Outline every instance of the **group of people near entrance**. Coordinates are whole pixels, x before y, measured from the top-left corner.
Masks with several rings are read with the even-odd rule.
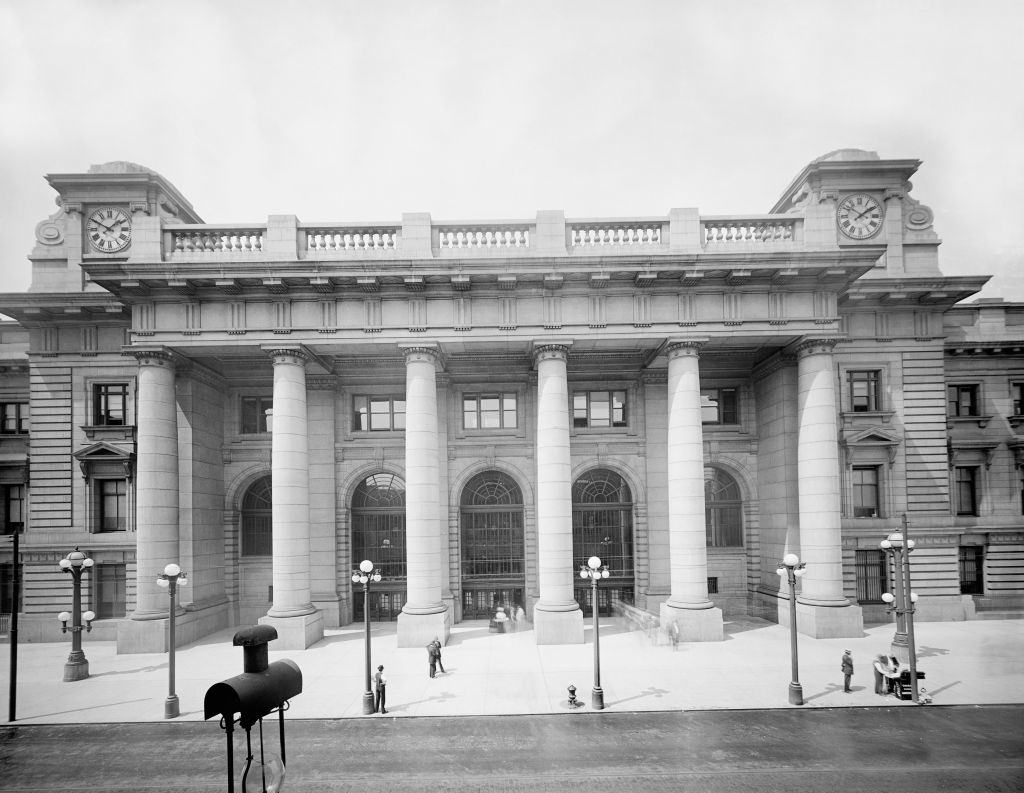
[[[520,625],[524,623],[526,616],[524,611],[521,606],[513,605],[508,608],[507,613],[505,606],[498,606],[496,611],[490,622],[490,628],[492,632],[504,633],[509,632],[517,632]]]

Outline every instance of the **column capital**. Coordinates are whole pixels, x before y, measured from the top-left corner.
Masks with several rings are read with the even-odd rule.
[[[798,357],[801,358],[817,354],[831,354],[838,343],[844,339],[837,337],[824,337],[820,338],[806,338],[798,342],[795,347],[795,351]]]
[[[140,347],[132,346],[123,348],[122,355],[129,355],[136,358],[140,366],[145,365],[165,367],[172,369],[183,360],[168,348],[161,346]]]
[[[572,346],[572,340],[567,338],[558,338],[560,339],[538,340],[533,341],[533,361],[535,366],[542,360],[550,360],[554,359],[567,360],[570,347]]]
[[[665,352],[669,359],[685,356],[698,356],[701,349],[706,345],[709,340],[707,337],[676,337],[667,339],[665,346]]]
[[[261,345],[261,350],[273,359],[275,366],[279,363],[304,365],[309,361],[314,359],[313,354],[302,345],[285,345]]]
[[[415,362],[426,362],[433,363],[437,366],[443,366],[443,355],[439,344],[435,342],[411,342],[409,343],[401,343],[397,346],[404,356],[407,364]]]

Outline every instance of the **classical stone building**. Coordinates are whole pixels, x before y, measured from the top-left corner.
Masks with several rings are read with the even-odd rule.
[[[678,623],[687,640],[719,640],[729,614],[789,619],[776,565],[791,550],[808,563],[797,604],[799,630],[816,637],[859,636],[865,620],[881,620],[888,573],[878,542],[906,522],[918,545],[912,558],[920,619],[971,619],[981,610],[1018,608],[1024,596],[1023,468],[1024,305],[987,301],[963,304],[987,279],[942,275],[931,211],[911,195],[910,179],[921,163],[847,149],[817,159],[800,172],[766,215],[702,216],[697,209],[673,209],[664,217],[573,219],[551,210],[525,220],[441,222],[416,212],[389,223],[308,223],[284,214],[246,225],[205,223],[177,189],[157,173],[129,163],[110,163],[81,174],[49,174],[60,209],[37,226],[29,293],[0,295],[0,377],[0,468],[6,533],[23,527],[22,638],[54,639],[70,596],[57,561],[76,545],[97,562],[87,579],[86,605],[98,614],[94,630],[128,652],[165,649],[168,600],[155,581],[165,564],[177,561],[190,575],[177,625],[182,643],[231,625],[264,621],[276,625],[284,648],[308,647],[328,628],[362,618],[362,594],[350,581],[353,568],[368,557],[384,574],[373,590],[373,617],[398,620],[399,644],[413,647],[504,604],[524,607],[540,643],[581,642],[589,591],[577,572],[595,553],[610,567],[599,606],[621,601]],[[10,544],[2,545],[4,604],[11,610]]]

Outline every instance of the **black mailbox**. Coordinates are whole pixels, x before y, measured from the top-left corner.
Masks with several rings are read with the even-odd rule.
[[[247,756],[243,784],[253,760],[250,731],[255,724],[260,723],[260,764],[263,760],[262,719],[276,709],[279,715],[281,763],[285,764],[284,712],[290,699],[302,691],[302,674],[298,666],[289,659],[268,663],[268,642],[277,638],[277,630],[270,625],[257,625],[239,630],[233,638],[233,645],[243,647],[243,673],[213,685],[207,690],[204,701],[204,719],[221,715],[221,724],[227,734],[227,756],[229,791],[234,791],[232,732],[238,713],[237,722],[247,732]]]

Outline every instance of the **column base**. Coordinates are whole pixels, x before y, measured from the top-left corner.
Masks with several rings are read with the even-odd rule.
[[[546,611],[535,605],[533,615],[533,622],[536,645],[549,645],[582,644],[584,640],[584,620],[582,610],[578,608],[567,611]]]
[[[437,637],[445,646],[450,635],[451,625],[451,612],[447,608],[441,611],[425,614],[411,614],[403,611],[398,615],[397,636],[397,647],[401,648],[412,647],[424,648]]]
[[[723,641],[725,637],[722,610],[716,607],[700,609],[688,609],[671,606],[667,603],[662,603],[660,609],[660,617],[662,629],[667,628],[673,621],[678,625],[680,641],[698,642],[715,641]]]
[[[257,622],[262,625],[269,625],[277,629],[278,637],[270,647],[274,650],[303,650],[322,640],[324,635],[324,621],[322,612],[314,611],[313,613],[291,617],[280,617],[262,616]]]
[[[811,605],[802,603],[798,596],[796,608],[798,633],[815,638],[858,638],[864,636],[863,616],[860,606],[848,603],[835,606]],[[790,626],[788,600],[780,599],[778,603],[779,613],[779,625]]]

